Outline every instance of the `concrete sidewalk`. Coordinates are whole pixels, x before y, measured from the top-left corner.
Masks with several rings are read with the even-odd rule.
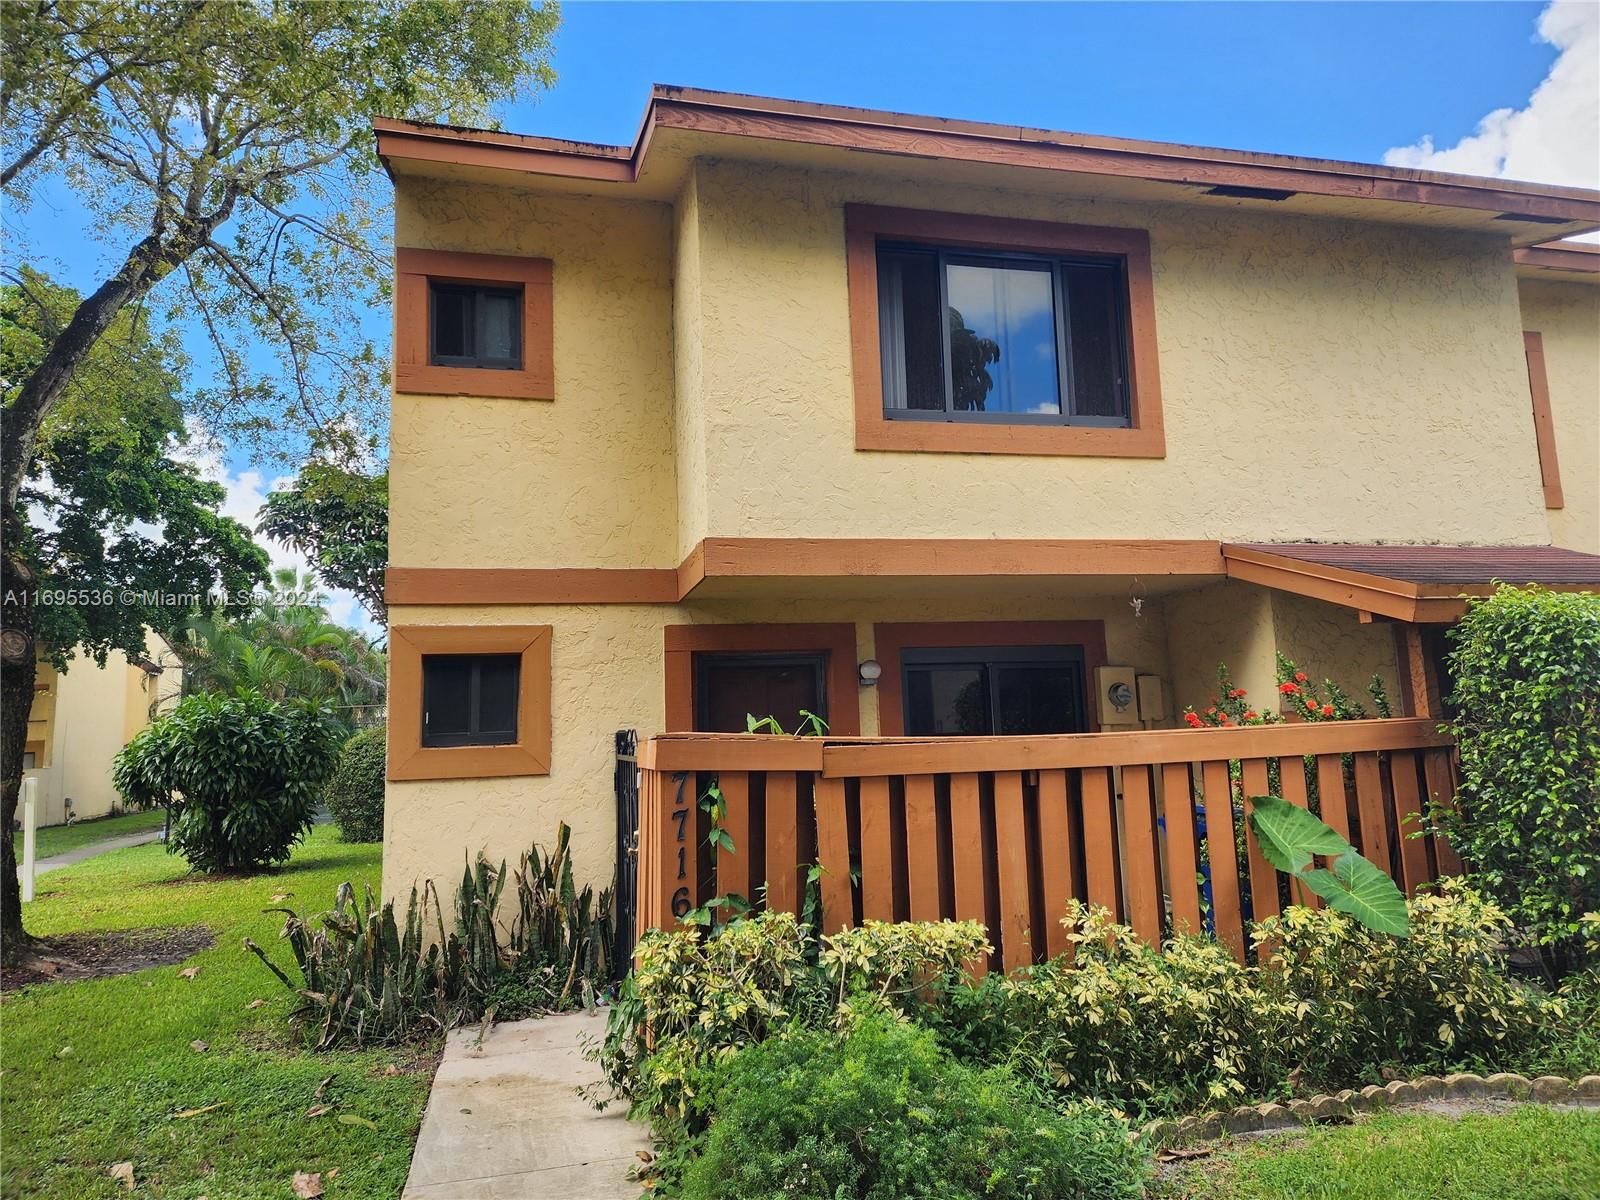
[[[634,1200],[643,1190],[626,1176],[637,1163],[636,1152],[651,1149],[646,1129],[626,1120],[624,1104],[598,1112],[575,1089],[599,1081],[600,1067],[582,1057],[582,1047],[603,1038],[606,1018],[601,1012],[566,1014],[496,1026],[478,1047],[476,1027],[451,1032],[433,1085],[402,1200]]]
[[[127,834],[84,845],[51,857],[37,860],[35,866],[35,877],[48,871],[72,865],[110,851],[147,844],[159,840],[162,830],[156,829],[132,834]]]

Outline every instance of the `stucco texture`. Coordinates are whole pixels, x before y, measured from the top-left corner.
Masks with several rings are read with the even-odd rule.
[[[396,189],[396,243],[414,248],[547,257],[553,261],[555,399],[551,401],[395,395],[390,446],[390,556],[394,565],[467,567],[654,566],[678,562],[673,420],[672,211],[665,205],[537,195],[529,192],[410,179]]]
[[[1142,537],[1539,543],[1546,537],[1536,455],[1523,418],[1526,388],[1516,287],[1503,240],[1460,234],[1209,209],[1070,201],[954,185],[943,187],[717,161],[696,166],[710,533],[723,536]],[[1149,229],[1168,456],[1160,460],[1025,457],[855,451],[842,208],[849,201]]]
[[[1600,553],[1600,286],[1540,280],[1521,280],[1519,286],[1524,329],[1541,333],[1558,459],[1563,483],[1564,507],[1547,512],[1552,544],[1590,553]],[[1524,441],[1533,442],[1534,434],[1530,417],[1523,432]]]

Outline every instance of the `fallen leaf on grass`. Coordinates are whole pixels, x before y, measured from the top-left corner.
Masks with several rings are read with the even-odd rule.
[[[384,1069],[382,1073],[387,1077],[398,1076],[400,1073],[398,1068],[394,1064],[389,1064]]]
[[[1200,1147],[1196,1148],[1177,1148],[1165,1149],[1158,1151],[1155,1157],[1157,1162],[1167,1162],[1194,1159],[1208,1157],[1213,1154],[1213,1148],[1207,1147]]]
[[[57,1053],[57,1057],[63,1059],[72,1057],[74,1053],[73,1049],[71,1045],[64,1045]]]
[[[363,1126],[373,1130],[378,1130],[376,1124],[369,1120],[354,1114],[345,1113],[339,1115],[336,1119],[343,1124],[355,1126],[356,1125]]]
[[[176,973],[181,977],[192,980],[197,976],[201,969],[198,965],[190,968],[182,969]]]
[[[202,1107],[183,1110],[172,1114],[172,1119],[187,1119],[222,1108],[230,1102],[224,1101]]]
[[[293,895],[292,891],[272,894],[270,900],[274,903],[280,903]]]
[[[203,1053],[209,1050],[209,1043],[195,1038],[190,1044],[192,1050]]]
[[[247,1009],[252,1010],[257,1009],[265,1005],[267,1001],[258,998],[253,1000],[246,1005]]]
[[[116,1163],[109,1170],[109,1174],[112,1179],[122,1183],[125,1189],[131,1191],[134,1187],[134,1176],[133,1165],[131,1161]]]
[[[335,1167],[326,1172],[327,1179],[335,1178],[338,1174],[340,1169],[339,1167]]]
[[[638,1150],[635,1153],[640,1162],[648,1165],[654,1161],[654,1155],[648,1151]]]
[[[316,1105],[309,1109],[305,1113],[306,1118],[315,1118],[326,1114],[332,1110],[332,1106],[328,1105]]]
[[[321,1100],[326,1089],[337,1076],[331,1073],[330,1075],[322,1079],[317,1086],[314,1093],[314,1100]]]
[[[292,1181],[293,1194],[303,1200],[313,1200],[322,1196],[324,1192],[321,1173],[296,1172]]]

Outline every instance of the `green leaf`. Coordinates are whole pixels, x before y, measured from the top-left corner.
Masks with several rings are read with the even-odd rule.
[[[1291,874],[1300,874],[1310,866],[1314,855],[1338,857],[1353,849],[1348,841],[1309,811],[1276,796],[1249,797],[1253,810],[1250,819],[1263,854],[1275,868]]]
[[[1402,937],[1409,935],[1409,921],[1405,897],[1386,873],[1352,849],[1334,860],[1331,870],[1315,869],[1298,874],[1310,889],[1337,910],[1351,915],[1368,928]]]

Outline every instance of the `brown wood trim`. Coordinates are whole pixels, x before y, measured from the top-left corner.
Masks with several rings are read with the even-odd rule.
[[[1421,626],[1411,623],[1394,623],[1393,629],[1404,711],[1407,716],[1438,718],[1443,712],[1438,676],[1425,645]]]
[[[453,163],[627,184],[637,180],[656,129],[669,128],[913,156],[1143,179],[1205,187],[1223,184],[1271,188],[1358,200],[1376,200],[1555,218],[1591,227],[1600,226],[1600,197],[1589,189],[1525,183],[1395,167],[1060,132],[658,85],[653,90],[638,134],[630,146],[606,146],[384,119],[374,121],[380,159]],[[1518,236],[1544,242],[1560,233],[1547,226]]]
[[[845,205],[848,295],[857,449],[1037,455],[1075,455],[1160,458],[1165,456],[1149,238],[1146,231],[851,204]],[[1131,429],[897,420],[886,418],[883,408],[877,274],[877,239],[881,236],[974,248],[1021,250],[1046,254],[1083,252],[1113,255],[1124,259],[1127,280]]]
[[[1562,509],[1564,502],[1541,332],[1524,331],[1523,338],[1545,507],[1549,509]]]
[[[707,538],[696,544],[678,568],[448,568],[388,567],[384,594],[389,605],[671,604],[687,596],[708,577],[844,577],[894,575],[918,577],[1130,575],[1223,575],[1226,569],[1217,542],[1193,540]]]
[[[1600,276],[1600,245],[1584,243],[1552,243],[1514,249],[1513,260],[1516,266],[1551,272],[1574,273],[1581,277]]]
[[[903,650],[912,647],[958,647],[1016,645],[1075,645],[1083,647],[1085,663],[1085,702],[1092,729],[1098,729],[1093,702],[1094,671],[1108,662],[1103,621],[993,621],[894,623],[874,624],[874,655],[884,669],[878,685],[880,734],[885,737],[898,737],[904,734],[904,714],[901,675]]]
[[[1224,544],[1221,549],[1229,577],[1405,621],[1419,620],[1419,592],[1416,584],[1232,545]]]
[[[395,305],[395,391],[404,393],[554,400],[552,262],[547,259],[397,247]],[[437,366],[429,364],[428,309],[429,280],[521,286],[523,290],[522,319],[523,367],[520,371]]]
[[[857,646],[855,625],[848,623],[818,623],[814,624],[713,624],[669,625],[664,628],[664,660],[666,728],[669,732],[692,731],[694,716],[692,655],[697,652],[733,652],[770,653],[792,651],[824,651],[828,654],[827,691],[829,734],[849,738],[860,734]]]
[[[389,653],[388,776],[390,780],[429,780],[548,775],[551,763],[551,625],[390,626]],[[510,745],[441,748],[421,746],[422,655],[427,654],[510,654],[521,654],[518,742]]]
[[[669,568],[440,568],[389,567],[385,576],[385,600],[392,605],[657,604],[678,601],[677,572]]]

